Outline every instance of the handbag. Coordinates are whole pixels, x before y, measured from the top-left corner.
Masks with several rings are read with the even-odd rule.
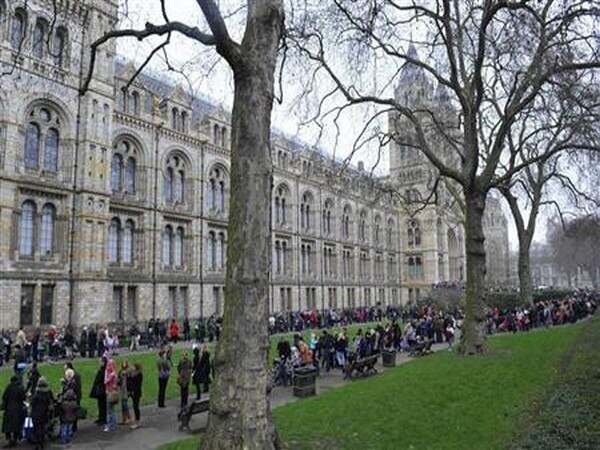
[[[113,390],[115,391],[111,391],[107,392],[107,402],[110,404],[115,404],[119,402],[120,398],[119,391],[117,390]]]
[[[75,411],[75,413],[76,419],[81,420],[85,420],[87,417],[87,409],[81,406],[78,406]]]

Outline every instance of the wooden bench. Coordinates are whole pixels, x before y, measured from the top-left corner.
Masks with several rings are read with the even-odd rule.
[[[355,378],[357,376],[366,376],[378,373],[377,372],[376,366],[378,359],[378,355],[372,355],[372,356],[360,359],[357,359],[348,363],[344,369],[344,378],[351,379]]]
[[[193,415],[208,411],[209,409],[209,400],[207,397],[206,399],[196,400],[180,411],[178,415],[178,419],[180,423],[179,430],[189,429],[189,423]]]
[[[431,349],[433,342],[433,340],[429,339],[427,340],[421,341],[416,343],[413,352],[413,356],[424,356],[433,353]]]

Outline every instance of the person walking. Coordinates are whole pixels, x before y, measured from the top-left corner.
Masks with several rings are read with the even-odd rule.
[[[106,393],[104,381],[105,377],[107,358],[103,357],[100,361],[100,366],[96,374],[90,394],[90,398],[96,399],[98,407],[98,419],[96,423],[101,426],[105,425],[107,420],[106,397]]]
[[[164,408],[165,406],[166,389],[170,375],[170,365],[167,359],[166,359],[164,350],[162,350],[158,353],[159,357],[157,361],[158,379],[159,390],[158,391],[158,408]]]
[[[188,403],[189,387],[190,381],[191,381],[192,363],[188,357],[187,353],[188,352],[184,351],[182,357],[177,366],[178,374],[177,382],[178,382],[180,389],[180,408],[182,409],[186,407]]]
[[[119,400],[119,394],[118,377],[116,371],[116,362],[112,359],[107,360],[104,382],[106,396],[107,420],[104,429],[105,432],[109,432],[114,431],[117,427],[117,420],[115,411],[115,407]]]
[[[171,340],[171,342],[176,343],[178,342],[179,336],[180,327],[175,318],[173,318],[170,325],[169,332]]]
[[[22,383],[17,376],[12,376],[9,384],[6,388],[3,394],[1,408],[4,412],[3,416],[2,431],[5,435],[8,443],[5,447],[15,447],[20,438],[23,424],[26,414],[24,407],[24,403],[26,396]]]
[[[35,393],[31,400],[31,417],[33,424],[33,436],[36,450],[43,449],[46,441],[46,433],[48,424],[52,419],[54,411],[54,399],[46,379],[42,376],[38,381]]]
[[[130,375],[131,370],[127,359],[122,359],[121,366],[118,375],[118,384],[120,396],[121,406],[121,425],[128,425],[131,420],[128,401],[129,396],[128,387],[128,379]]]
[[[134,413],[135,421],[130,428],[133,429],[137,429],[140,425],[140,402],[142,395],[143,378],[142,367],[141,362],[136,361],[128,379],[128,388],[129,394],[132,399],[132,404]]]

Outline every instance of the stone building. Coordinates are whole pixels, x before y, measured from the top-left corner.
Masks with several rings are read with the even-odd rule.
[[[144,74],[127,87],[135,71],[132,65],[117,61],[114,42],[101,47],[88,94],[77,94],[88,69],[87,46],[97,37],[116,26],[117,2],[110,0],[59,2],[55,23],[52,19],[52,1],[0,2],[0,62],[2,66],[0,101],[0,328],[71,323],[75,325],[186,316],[195,317],[222,313],[224,277],[227,249],[227,211],[229,187],[229,117],[220,107],[190,96],[181,88]],[[275,166],[273,193],[273,253],[271,303],[272,311],[398,303],[400,299],[399,214],[391,199],[377,188],[378,182],[356,169],[341,170],[341,165],[284,137],[275,137],[273,151]]]
[[[439,178],[437,170],[419,149],[416,136],[406,118],[400,117],[395,113],[390,113],[388,129],[392,138],[390,149],[390,176],[403,198],[401,213],[400,238],[402,277],[402,299],[409,302],[421,299],[433,285],[442,283],[462,285],[466,277],[465,235],[461,207],[461,191],[454,181]],[[395,94],[402,102],[423,115],[425,129],[429,134],[430,145],[434,145],[438,157],[448,165],[459,165],[458,152],[453,149],[450,142],[459,137],[461,118],[453,106],[446,88],[439,84],[434,85],[423,69],[416,65],[407,64],[400,72]],[[509,283],[509,250],[507,221],[498,199],[488,196],[483,223],[486,238],[487,264],[486,283],[491,286],[503,286]],[[419,57],[415,46],[410,44],[408,55],[417,60]],[[436,122],[427,120],[434,116]]]
[[[90,42],[117,25],[117,0],[77,0],[55,3],[50,0],[0,2],[0,283],[0,329],[55,324],[111,323],[172,317],[196,317],[222,313],[226,259],[229,180],[229,116],[223,109],[153,76],[142,74],[128,87],[135,70],[132,65],[118,60],[114,41],[100,47],[88,92],[82,96],[77,93],[88,72]],[[463,231],[457,214],[438,205],[409,218],[384,187],[384,183],[414,181],[412,177],[423,177],[427,167],[423,160],[404,164],[393,151],[391,176],[387,181],[370,178],[361,169],[345,168],[325,155],[300,146],[295,140],[275,135],[273,149],[274,173],[272,217],[273,253],[270,306],[273,311],[399,303],[418,299],[433,282],[464,279]]]

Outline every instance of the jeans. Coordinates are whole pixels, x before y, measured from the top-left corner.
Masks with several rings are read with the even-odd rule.
[[[187,406],[188,402],[189,388],[189,386],[185,385],[187,386],[181,386],[180,389],[180,408],[182,409]]]
[[[336,351],[336,360],[338,364],[339,367],[344,367],[345,363],[345,352],[343,351]]]
[[[110,431],[114,431],[117,427],[117,419],[115,411],[115,404],[113,403],[108,403],[108,400],[107,402],[107,419],[106,428]]]
[[[62,423],[60,427],[60,432],[59,441],[61,444],[65,444],[69,443],[72,439],[73,435],[73,427],[72,423]]]

